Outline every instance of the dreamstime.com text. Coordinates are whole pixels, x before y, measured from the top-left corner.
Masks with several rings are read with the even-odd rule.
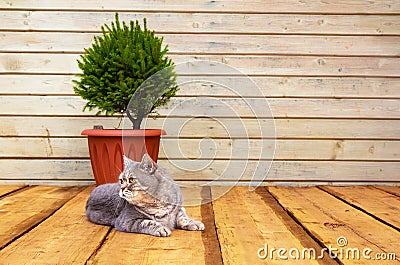
[[[283,248],[279,248],[271,247],[266,244],[261,248],[259,248],[257,254],[259,258],[264,260],[267,259],[271,260],[275,259],[282,260],[316,260],[323,259],[327,254],[331,259],[350,260],[359,260],[363,259],[368,260],[381,260],[379,261],[387,260],[396,260],[396,253],[392,252],[375,252],[370,248],[354,248],[346,247],[348,243],[347,239],[341,236],[337,240],[337,247],[330,245],[320,250],[313,248],[289,248],[291,249]]]

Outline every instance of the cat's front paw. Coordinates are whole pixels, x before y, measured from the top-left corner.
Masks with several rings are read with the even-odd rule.
[[[159,237],[167,237],[171,235],[171,230],[166,227],[162,226],[161,226],[156,229],[154,234],[152,235]]]
[[[145,230],[147,230],[147,233],[154,236],[161,237],[167,237],[171,235],[171,230],[160,223],[156,221],[152,220],[145,220],[141,222]]]
[[[203,223],[199,221],[195,221],[195,219],[192,224],[190,224],[188,228],[190,228],[187,230],[196,231],[204,231],[205,227]]]
[[[178,222],[178,227],[185,230],[194,231],[202,231],[206,228],[205,227],[203,223],[199,221],[193,220],[187,217],[182,217]]]

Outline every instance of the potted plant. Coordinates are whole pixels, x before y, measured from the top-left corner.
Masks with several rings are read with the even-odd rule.
[[[157,161],[159,148],[160,136],[166,132],[162,130],[141,129],[142,120],[149,114],[157,114],[156,109],[162,105],[166,105],[170,98],[177,92],[176,75],[174,71],[174,63],[166,55],[169,46],[162,47],[163,38],[157,37],[154,32],[147,28],[146,19],[143,20],[143,29],[138,21],[131,21],[128,25],[124,22],[120,23],[117,12],[111,26],[106,24],[101,27],[102,35],[95,37],[93,45],[85,50],[85,54],[80,57],[77,63],[82,72],[76,75],[78,80],[74,80],[74,91],[87,101],[83,110],[98,109],[97,114],[105,113],[107,115],[122,114],[126,113],[132,124],[132,130],[109,129],[96,128],[82,131],[82,135],[87,135],[92,168],[97,184],[115,182],[123,168],[123,154],[139,162],[144,153],[148,153],[154,161]]]

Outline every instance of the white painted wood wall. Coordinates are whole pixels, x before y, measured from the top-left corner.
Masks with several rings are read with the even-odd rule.
[[[177,63],[189,60],[206,60],[222,62],[240,69],[257,83],[269,101],[276,123],[276,155],[267,179],[269,184],[333,183],[360,184],[373,183],[400,184],[400,0],[303,1],[293,0],[266,1],[262,0],[238,1],[170,0],[164,1],[86,0],[21,1],[9,0],[0,2],[0,183],[69,184],[82,184],[93,183],[86,141],[79,132],[98,123],[111,128],[119,123],[116,118],[94,116],[93,113],[81,112],[84,102],[73,93],[71,80],[78,71],[76,60],[90,44],[102,24],[113,20],[115,11],[119,11],[121,20],[148,18],[149,27],[156,30],[170,48],[170,55]],[[213,136],[218,149],[216,160],[203,172],[183,172],[170,165],[164,151],[160,153],[162,163],[181,181],[196,181],[216,178],[230,157],[230,145],[240,146],[244,135],[236,135],[237,139],[229,139],[221,128],[208,119],[197,120],[197,126],[187,127],[182,133],[181,147],[196,158],[198,142],[204,137]],[[223,90],[204,85],[193,89],[183,89],[171,104],[193,95],[217,96],[233,104],[239,99]],[[245,122],[250,134],[251,145],[257,147],[262,140],[255,129],[257,120],[246,117]],[[250,172],[258,157],[250,149]],[[165,117],[152,122],[154,127],[161,126]],[[175,139],[171,135],[162,141],[165,146]],[[185,118],[186,110],[182,110],[176,123]],[[172,160],[182,159],[180,153],[168,158]],[[248,181],[250,174],[246,171],[242,181]],[[229,123],[233,117],[224,117],[223,121]],[[221,181],[229,183],[233,180],[228,177]],[[244,95],[249,99],[255,95]]]

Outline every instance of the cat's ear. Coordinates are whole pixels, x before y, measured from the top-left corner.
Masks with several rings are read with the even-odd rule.
[[[130,165],[133,161],[129,158],[127,156],[123,155],[123,159],[124,165],[125,168]]]
[[[147,153],[146,152],[143,156],[140,164],[140,168],[141,168],[147,172],[151,174],[154,173],[157,167],[156,163],[155,163]]]

